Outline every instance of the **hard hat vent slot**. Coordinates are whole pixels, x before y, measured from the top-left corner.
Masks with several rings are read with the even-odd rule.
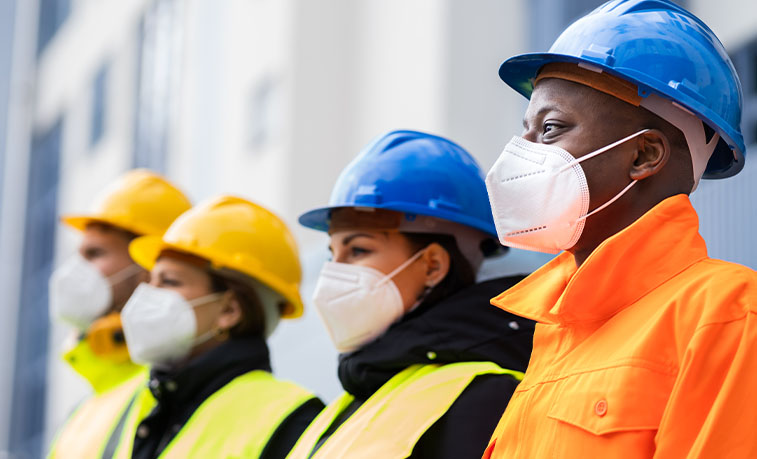
[[[614,66],[615,60],[614,56],[612,55],[613,49],[594,44],[591,44],[588,49],[584,49],[581,54],[581,57],[603,64],[610,67]]]

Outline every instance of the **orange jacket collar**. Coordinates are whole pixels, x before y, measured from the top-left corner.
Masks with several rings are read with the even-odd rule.
[[[661,202],[631,225],[609,238],[599,245],[577,270],[572,254],[564,252],[509,290],[491,300],[492,304],[515,314],[545,323],[559,323],[564,324],[605,320],[620,311],[695,262],[707,256],[706,246],[698,231],[698,217],[686,195],[676,195]]]

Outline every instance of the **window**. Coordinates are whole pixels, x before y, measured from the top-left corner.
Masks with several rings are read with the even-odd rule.
[[[271,77],[263,77],[255,86],[252,91],[249,112],[249,125],[248,144],[253,151],[259,151],[265,148],[276,137],[277,131],[280,127],[281,103],[278,96],[279,87]]]
[[[39,5],[39,14],[37,50],[39,56],[47,45],[55,35],[70,13],[71,5],[71,0],[40,0]]]
[[[745,145],[752,145],[757,143],[757,37],[746,44],[735,50],[731,54],[732,60],[739,76],[741,80],[744,99],[744,107],[742,117],[742,130],[744,135]]]
[[[743,169],[738,175],[724,180],[703,180],[700,184],[700,189],[691,195],[691,200],[699,214],[700,233],[707,242],[708,256],[742,264],[754,269],[757,268],[757,246],[754,229],[757,224],[757,206],[753,198],[757,193],[757,164],[748,156]],[[757,140],[757,35],[753,35],[743,46],[730,50],[731,57],[742,84],[743,95],[742,130],[748,153]]]
[[[608,0],[575,0],[571,1],[559,0],[532,0],[530,10],[531,19],[530,39],[533,50],[546,51],[565,28],[578,19],[606,2]],[[686,8],[687,0],[673,0],[677,4]]]
[[[182,2],[174,0],[156,0],[148,8],[140,24],[138,37],[138,64],[133,161],[133,167],[146,167],[159,172],[164,172],[169,140],[171,120],[174,114],[176,99],[176,92],[180,86],[180,70],[182,27],[181,14]]]
[[[48,280],[52,271],[56,227],[62,122],[58,121],[48,130],[32,140],[30,159],[23,253],[20,303],[18,320],[11,418],[13,422],[10,429],[9,446],[11,457],[42,457],[44,448],[43,442],[46,396],[48,353]]]
[[[547,50],[564,29],[574,21],[605,2],[607,0],[579,0],[568,2],[561,0],[534,0],[531,4],[530,12],[531,18],[530,39],[533,49],[539,51]]]
[[[102,66],[95,76],[92,89],[92,99],[90,133],[90,147],[95,146],[103,136],[107,121],[107,83],[109,66],[107,64]]]
[[[13,26],[15,19],[15,0],[14,1],[0,2],[0,201],[2,198],[2,192],[4,177],[4,167],[7,137],[7,128],[9,116],[11,110],[9,106],[10,96],[10,83],[12,72]]]

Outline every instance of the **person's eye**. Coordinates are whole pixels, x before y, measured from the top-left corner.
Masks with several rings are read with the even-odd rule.
[[[557,123],[551,122],[545,122],[543,126],[543,134],[546,135],[552,133],[554,133],[560,127]]]
[[[181,286],[182,284],[178,279],[168,278],[162,278],[160,284],[161,282],[161,286],[176,287]]]
[[[370,253],[370,250],[362,248],[363,247],[351,247],[350,249],[350,253],[352,257],[359,257],[367,254]]]
[[[99,258],[105,255],[107,253],[103,250],[98,248],[88,248],[84,253],[84,258],[91,261],[92,260]]]

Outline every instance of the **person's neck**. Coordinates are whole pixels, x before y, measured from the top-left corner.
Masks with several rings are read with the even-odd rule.
[[[638,206],[612,212],[609,207],[606,214],[599,213],[587,219],[585,231],[575,246],[567,251],[573,254],[577,268],[579,268],[588,258],[604,241],[618,233],[632,224],[638,219],[654,207],[654,205]]]
[[[607,239],[622,231],[663,201],[673,196],[684,193],[682,191],[670,189],[657,193],[657,198],[639,199],[639,195],[633,200],[631,205],[620,207],[610,206],[606,209],[587,219],[584,232],[576,245],[567,251],[573,254],[577,268],[581,266],[596,249],[601,244]]]

